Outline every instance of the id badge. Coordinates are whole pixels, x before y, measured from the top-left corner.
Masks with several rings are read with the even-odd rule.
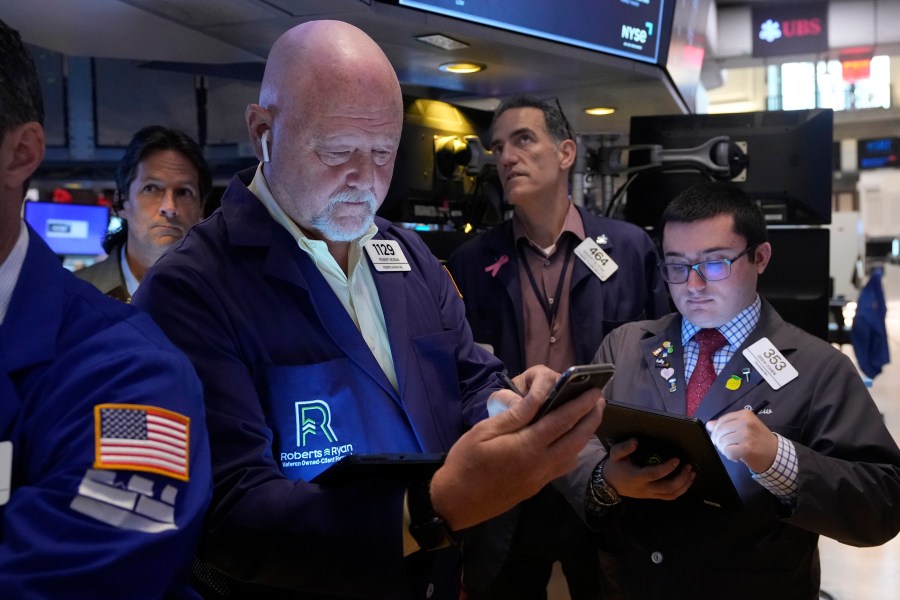
[[[758,371],[773,390],[779,389],[800,375],[797,370],[787,361],[768,338],[762,338],[744,350],[743,354]]]
[[[617,264],[592,238],[586,238],[575,248],[574,252],[600,280],[605,282],[618,268]]]
[[[408,260],[403,252],[402,246],[395,240],[373,239],[365,243],[365,249],[375,270],[379,272],[392,271],[402,272],[411,270]]]

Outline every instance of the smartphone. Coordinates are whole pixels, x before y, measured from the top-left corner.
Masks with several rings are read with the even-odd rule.
[[[541,406],[532,422],[536,422],[545,415],[579,396],[585,391],[592,388],[603,388],[613,375],[614,371],[614,365],[607,363],[583,365],[570,367],[564,372],[550,391],[545,401]]]

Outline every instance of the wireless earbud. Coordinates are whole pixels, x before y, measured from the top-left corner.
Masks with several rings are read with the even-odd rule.
[[[262,134],[260,139],[263,158],[263,163],[270,163],[270,158],[268,144],[270,134],[270,130],[266,129]]]

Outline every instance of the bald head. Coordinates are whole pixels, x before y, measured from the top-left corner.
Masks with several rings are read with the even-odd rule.
[[[365,32],[350,24],[338,21],[311,21],[290,29],[275,42],[268,57],[260,94],[260,104],[275,112],[282,106],[299,100],[302,104],[313,103],[311,109],[323,103],[327,106],[334,97],[351,97],[373,101],[393,102],[397,110],[402,113],[402,97],[396,73],[382,50]]]
[[[283,34],[275,43],[268,58],[260,95],[260,103],[248,106],[246,117],[250,138],[263,162],[263,173],[274,198],[292,220],[312,236],[342,245],[362,236],[372,224],[375,212],[387,193],[399,144],[403,121],[403,100],[396,73],[379,46],[361,30],[349,24],[335,21],[315,21],[302,24]]]

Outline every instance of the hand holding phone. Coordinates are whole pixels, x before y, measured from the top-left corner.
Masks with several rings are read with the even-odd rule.
[[[592,388],[603,388],[611,378],[614,372],[614,365],[607,363],[602,364],[580,365],[571,367],[564,372],[548,393],[546,400],[539,409],[532,422],[536,422],[545,415],[566,403],[576,398],[586,391]]]

